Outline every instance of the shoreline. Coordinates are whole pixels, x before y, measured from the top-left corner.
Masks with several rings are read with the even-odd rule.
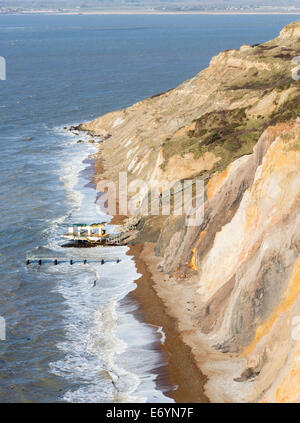
[[[157,351],[163,356],[157,368],[152,371],[156,375],[155,384],[158,390],[162,391],[162,394],[170,398],[174,399],[172,395],[173,391],[165,388],[173,385],[170,375],[168,357],[164,350],[163,350],[161,341],[159,340],[153,342],[153,349]],[[142,323],[151,324],[146,316],[143,312],[143,308],[141,302],[135,294],[138,289],[140,280],[144,278],[144,274],[142,265],[142,261],[139,257],[138,253],[138,249],[133,248],[133,246],[128,246],[129,250],[125,254],[132,257],[138,273],[143,275],[135,281],[137,286],[134,290],[130,292],[120,301],[120,305],[134,302],[138,308],[133,312],[136,319]],[[91,166],[93,166],[93,174],[89,183],[92,184],[97,194],[97,176],[102,174],[104,172],[105,168],[104,162],[101,154],[101,150],[98,146],[98,153],[93,154]],[[119,225],[123,223],[127,216],[120,215],[116,215],[111,218],[110,224]],[[163,325],[155,325],[159,327]]]
[[[151,374],[155,376],[154,382],[156,390],[161,392],[162,395],[168,398],[173,398],[171,394],[173,390],[171,389],[172,385],[168,369],[168,364],[167,359],[160,346],[161,342],[157,339],[156,339],[151,342],[151,351],[158,353],[160,359],[156,367],[151,368]],[[128,293],[125,297],[121,299],[119,303],[120,307],[127,306],[131,307],[132,305],[136,308],[130,312],[139,323],[149,325],[148,321],[145,317],[141,309],[141,305],[134,295],[135,290]],[[134,262],[136,267],[135,257],[127,251],[126,255],[129,256]],[[155,331],[158,335],[160,334],[156,331]],[[138,283],[135,280],[134,283]]]

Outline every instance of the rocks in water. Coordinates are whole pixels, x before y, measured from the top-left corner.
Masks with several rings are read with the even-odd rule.
[[[87,140],[88,143],[93,144],[97,143],[96,142],[94,139],[90,139],[88,140]],[[86,142],[86,141],[86,140],[80,139],[76,141],[78,142],[76,143],[82,143]]]
[[[81,125],[76,125],[74,126],[70,126],[69,129],[71,131],[80,131],[81,129]]]
[[[77,143],[89,142],[91,144],[95,144],[96,142],[96,141],[92,135],[92,134],[82,128],[82,124],[78,125],[74,125],[69,127],[64,127],[64,129],[67,129],[75,135],[80,135],[83,131],[88,135],[93,137],[89,139],[88,140],[82,139],[77,140]]]

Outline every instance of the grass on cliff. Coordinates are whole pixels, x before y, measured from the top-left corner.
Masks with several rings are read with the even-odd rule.
[[[291,59],[299,55],[300,39],[284,45],[275,40],[269,43],[252,46],[252,50],[247,49],[244,56],[239,52],[238,57],[244,57],[248,63],[252,61],[254,65],[244,72],[239,72],[228,70],[224,90],[230,97],[232,101],[245,97],[262,99],[273,92],[280,92],[295,86],[298,90],[299,95],[291,94],[284,104],[280,105],[274,103],[277,109],[270,115],[262,115],[255,117],[247,117],[247,107],[231,110],[214,111],[206,114],[195,120],[195,130],[189,130],[185,133],[181,131],[181,135],[166,139],[163,146],[164,163],[160,166],[165,171],[169,158],[176,154],[186,155],[191,152],[196,160],[206,152],[211,152],[222,159],[216,163],[211,172],[224,170],[230,162],[244,155],[251,154],[256,143],[263,132],[270,125],[295,119],[300,116],[300,82],[293,79],[291,73],[293,66]],[[258,66],[259,62],[265,64],[264,68]]]
[[[231,111],[219,111],[206,114],[196,121],[195,131],[188,131],[186,136],[182,136],[175,139],[168,138],[163,145],[164,162],[161,168],[165,169],[169,158],[178,153],[178,150],[182,156],[191,152],[196,160],[206,152],[211,152],[222,159],[214,166],[214,171],[223,169],[229,163],[233,160],[243,155],[251,153],[261,133],[261,128],[266,125],[263,119],[249,120],[246,116],[245,109],[238,109]]]
[[[164,162],[160,167],[165,170],[169,159],[174,155],[179,153],[183,156],[191,152],[196,160],[206,152],[211,152],[217,157],[222,158],[214,166],[211,172],[221,171],[225,169],[229,163],[244,155],[251,154],[256,143],[261,135],[268,126],[281,122],[286,122],[290,120],[295,120],[300,114],[300,94],[290,98],[283,104],[277,107],[275,111],[269,116],[259,116],[251,118],[247,117],[246,108],[231,110],[215,111],[204,115],[195,121],[195,130],[190,130],[179,137],[167,138],[163,145],[163,150]]]

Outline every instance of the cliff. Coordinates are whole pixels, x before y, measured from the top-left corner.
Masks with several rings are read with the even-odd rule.
[[[177,319],[182,338],[191,348],[199,368],[207,377],[205,393],[211,401],[232,402],[300,402],[300,242],[300,117],[300,101],[299,82],[292,78],[293,58],[300,54],[300,23],[293,23],[284,28],[278,38],[263,44],[223,52],[212,60],[209,67],[177,88],[142,101],[126,109],[110,113],[79,127],[105,139],[101,148],[104,164],[109,163],[103,175],[98,175],[99,182],[103,178],[117,181],[119,172],[127,171],[129,183],[137,178],[147,182],[149,187],[139,190],[140,218],[134,242],[146,242],[145,253],[156,252],[152,265],[158,294],[166,305],[170,314]],[[142,216],[142,207],[150,190],[164,182],[165,189],[173,187],[174,181],[202,177],[205,181],[204,220],[198,227],[188,227],[183,216]]]

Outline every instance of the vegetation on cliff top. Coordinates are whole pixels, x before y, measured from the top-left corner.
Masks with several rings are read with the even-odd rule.
[[[237,60],[248,61],[247,69],[234,72],[234,77],[229,73],[234,71],[233,66],[229,66],[228,72],[219,88],[227,102],[234,104],[240,97],[247,106],[235,108],[231,106],[227,109],[217,109],[201,115],[201,116],[193,121],[194,129],[187,128],[180,131],[180,136],[167,137],[162,145],[164,161],[160,167],[165,170],[169,159],[175,154],[185,155],[189,153],[193,153],[195,160],[208,151],[221,158],[214,166],[210,173],[224,170],[229,163],[244,155],[252,153],[254,147],[263,131],[269,126],[281,122],[285,122],[300,116],[300,95],[298,91],[300,83],[292,78],[291,71],[292,65],[291,60],[299,54],[300,46],[299,39],[291,45],[286,43],[289,47],[281,45],[277,39],[267,43],[246,48],[245,51],[241,50],[228,52]],[[259,102],[274,94],[271,114],[269,106],[263,107],[259,113],[252,113],[253,99]]]

